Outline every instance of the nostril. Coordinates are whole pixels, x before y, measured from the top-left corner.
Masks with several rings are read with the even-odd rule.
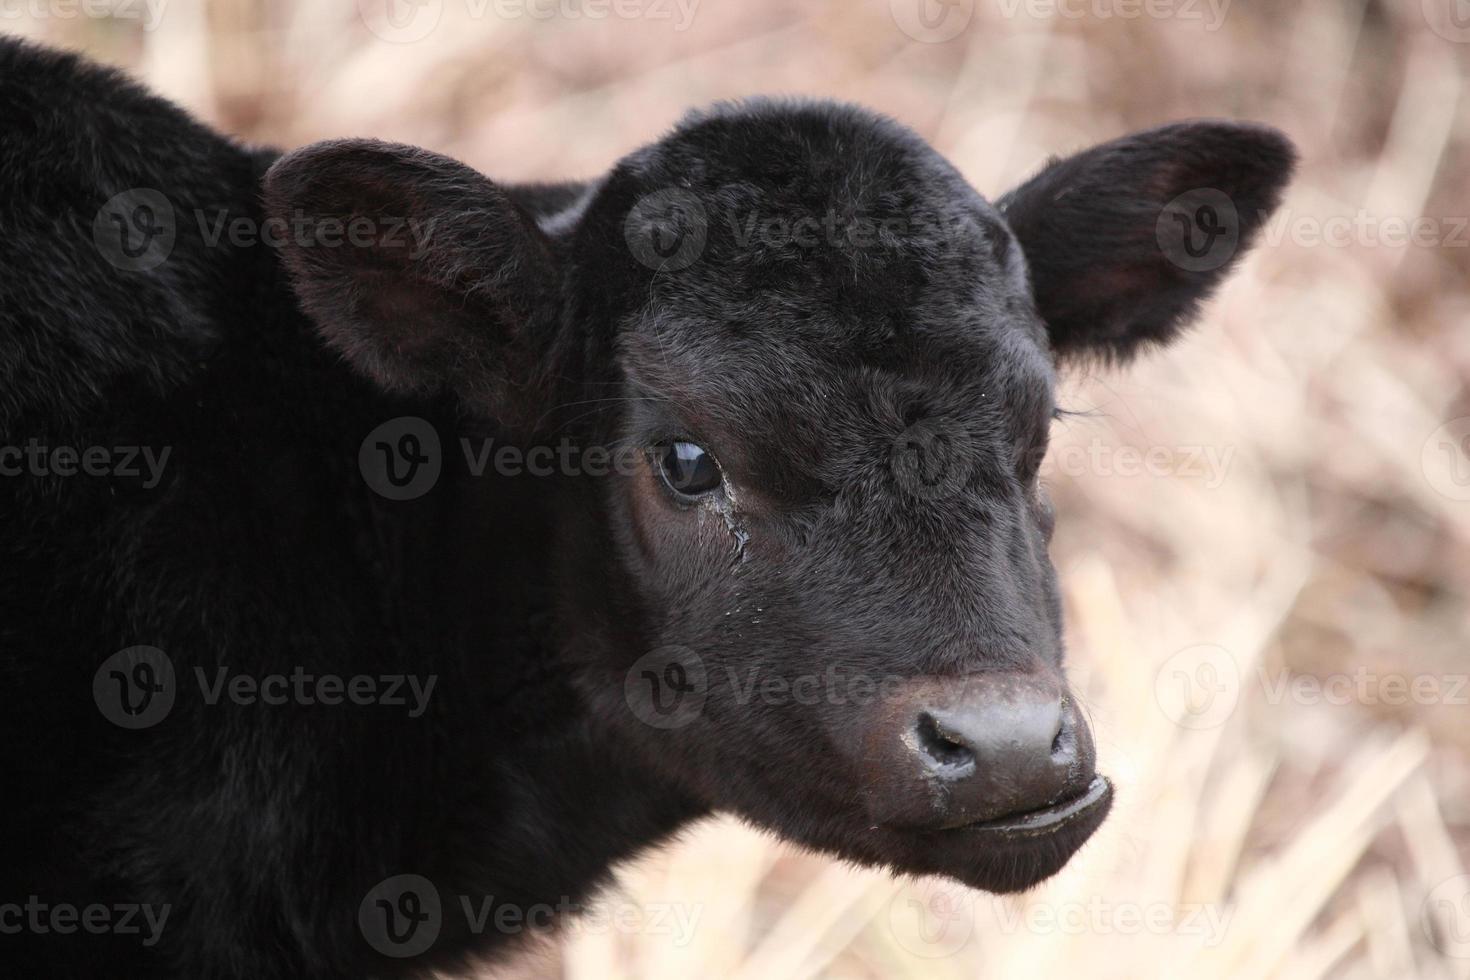
[[[920,747],[926,756],[939,767],[957,771],[973,767],[975,760],[974,751],[958,736],[947,732],[928,712],[920,714],[915,730]]]
[[[1050,754],[1054,760],[1059,760],[1074,753],[1075,747],[1075,736],[1071,727],[1063,722],[1059,727],[1052,741],[1050,748]]]
[[[1074,753],[1076,745],[1074,727],[1068,723],[1068,702],[1064,699],[1062,703],[1062,711],[1058,713],[1057,728],[1051,743],[1050,753],[1054,760]]]

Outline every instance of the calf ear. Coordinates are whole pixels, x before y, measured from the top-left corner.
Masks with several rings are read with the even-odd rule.
[[[1115,361],[1126,360],[1143,345],[1167,343],[1180,331],[1251,243],[1277,203],[1294,167],[1295,153],[1290,142],[1273,128],[1228,122],[1203,121],[1170,125],[1128,136],[1050,163],[1040,173],[999,200],[998,205],[1024,250],[1030,269],[1034,297],[1058,357],[1093,356]]]
[[[401,391],[453,390],[473,408],[508,421],[532,415],[538,378],[551,376],[542,359],[556,300],[557,274],[547,240],[528,216],[493,182],[461,163],[420,149],[366,140],[322,142],[288,153],[265,174],[266,212],[282,240],[283,255],[300,302],[328,344],[385,389]]]

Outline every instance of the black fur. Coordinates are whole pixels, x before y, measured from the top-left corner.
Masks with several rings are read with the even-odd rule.
[[[1061,354],[1093,354],[1104,360],[1125,361],[1143,345],[1168,343],[1249,247],[1277,205],[1296,152],[1281,133],[1260,125],[1216,121],[1174,124],[1123,137],[1050,164],[1029,181],[1000,199],[999,206],[1027,252],[1040,313],[1047,323],[1054,348]],[[1207,251],[1196,209],[1216,208],[1221,238]],[[1176,236],[1186,226],[1202,252],[1193,263]]]
[[[321,144],[283,156],[230,144],[116,75],[70,56],[3,40],[0,59],[0,445],[147,446],[172,450],[161,480],[47,475],[0,477],[0,673],[12,694],[0,731],[8,798],[0,841],[0,902],[167,904],[172,911],[156,945],[130,935],[0,934],[0,963],[15,976],[304,978],[386,975],[454,967],[511,945],[500,931],[471,935],[458,901],[525,907],[585,900],[616,862],[717,808],[839,857],[1004,890],[1026,887],[1058,868],[1090,832],[984,850],[950,837],[873,827],[859,804],[865,758],[853,746],[862,706],[742,697],[741,684],[816,674],[951,678],[981,670],[1062,662],[1060,604],[1045,546],[1050,519],[1034,475],[1053,409],[1054,354],[1128,353],[1141,341],[1166,339],[1220,275],[1172,275],[1148,250],[1160,206],[1197,184],[1238,195],[1242,215],[1271,207],[1291,165],[1285,141],[1260,127],[1192,123],[1140,135],[1053,166],[993,208],[912,132],[859,109],[826,103],[758,101],[697,114],[593,183],[507,187],[425,151],[362,141]],[[720,494],[692,507],[672,499],[641,454],[635,471],[607,477],[473,475],[456,441],[487,437],[524,446],[556,439],[639,448],[688,437],[713,450],[727,480]],[[415,674],[439,679],[422,717],[385,706],[205,704],[192,681],[223,666],[249,673]],[[136,732],[113,725],[93,702],[93,675],[112,652],[141,643],[163,648],[179,673],[180,697],[164,721]],[[379,497],[357,470],[363,437],[398,415],[426,418],[443,439],[445,472],[432,491],[406,502]],[[446,905],[439,940],[415,959],[384,958],[363,939],[357,909],[376,883],[399,873],[428,877]],[[668,644],[694,650],[709,673],[704,711],[676,730],[643,725],[623,695],[630,665]],[[137,187],[161,191],[177,216],[174,248],[154,269],[120,270],[94,241],[94,218],[112,196]],[[645,196],[670,187],[702,203],[704,249],[683,268],[650,268],[628,246]],[[949,493],[916,496],[895,483],[893,451],[913,425],[936,420],[965,443],[962,479]],[[216,214],[251,222],[373,218],[371,241],[336,249],[288,235],[280,246],[210,241]],[[832,215],[834,227],[877,229],[864,239],[761,232],[761,222]],[[422,218],[432,230],[414,255],[383,240],[386,220]]]

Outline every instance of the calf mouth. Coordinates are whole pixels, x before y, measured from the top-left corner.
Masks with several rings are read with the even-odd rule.
[[[1097,827],[1111,805],[1113,793],[1111,782],[1104,776],[1096,775],[1086,789],[1076,796],[1053,805],[1019,814],[967,824],[940,833],[961,833],[998,842],[1047,837],[1084,826]]]
[[[1111,781],[1096,775],[1081,793],[1044,808],[944,829],[922,830],[887,830],[882,847],[888,863],[907,873],[938,875],[976,889],[996,894],[1017,893],[1034,887],[1061,870],[1106,819],[1114,797]]]

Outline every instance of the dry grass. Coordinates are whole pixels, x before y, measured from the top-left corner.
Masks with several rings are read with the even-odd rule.
[[[419,43],[387,44],[365,29],[354,2],[171,4],[155,31],[122,20],[29,18],[0,25],[82,48],[133,70],[219,126],[256,140],[293,144],[328,136],[368,134],[431,145],[505,179],[587,176],[667,127],[687,105],[760,91],[824,93],[867,103],[909,122],[949,154],[980,189],[994,194],[1054,153],[1154,122],[1201,114],[1268,120],[1295,137],[1305,158],[1282,220],[1186,343],[1128,373],[1072,378],[1064,402],[1092,413],[1060,427],[1050,473],[1062,518],[1055,549],[1070,609],[1073,674],[1093,713],[1104,767],[1119,783],[1116,815],[1060,877],[1023,899],[990,899],[933,882],[901,883],[802,854],[722,820],[627,869],[611,900],[645,916],[642,927],[578,928],[518,969],[577,978],[687,976],[1470,977],[1470,903],[1462,879],[1470,853],[1470,687],[1470,490],[1465,445],[1430,440],[1440,425],[1470,415],[1470,250],[1465,71],[1470,48],[1430,29],[1419,3],[1231,4],[1216,31],[1183,12],[1161,18],[1004,16],[1014,4],[980,0],[970,27],[948,44],[915,44],[896,28],[888,4],[703,1],[686,31],[666,21],[472,18],[467,0],[443,0],[444,21]],[[1344,245],[1308,241],[1312,221],[1363,213],[1368,227],[1425,217],[1441,242],[1392,246],[1359,231]],[[1151,472],[1122,473],[1129,449],[1154,452]],[[695,919],[691,932],[647,918],[664,907]],[[1395,677],[1430,695],[1394,705]]]

